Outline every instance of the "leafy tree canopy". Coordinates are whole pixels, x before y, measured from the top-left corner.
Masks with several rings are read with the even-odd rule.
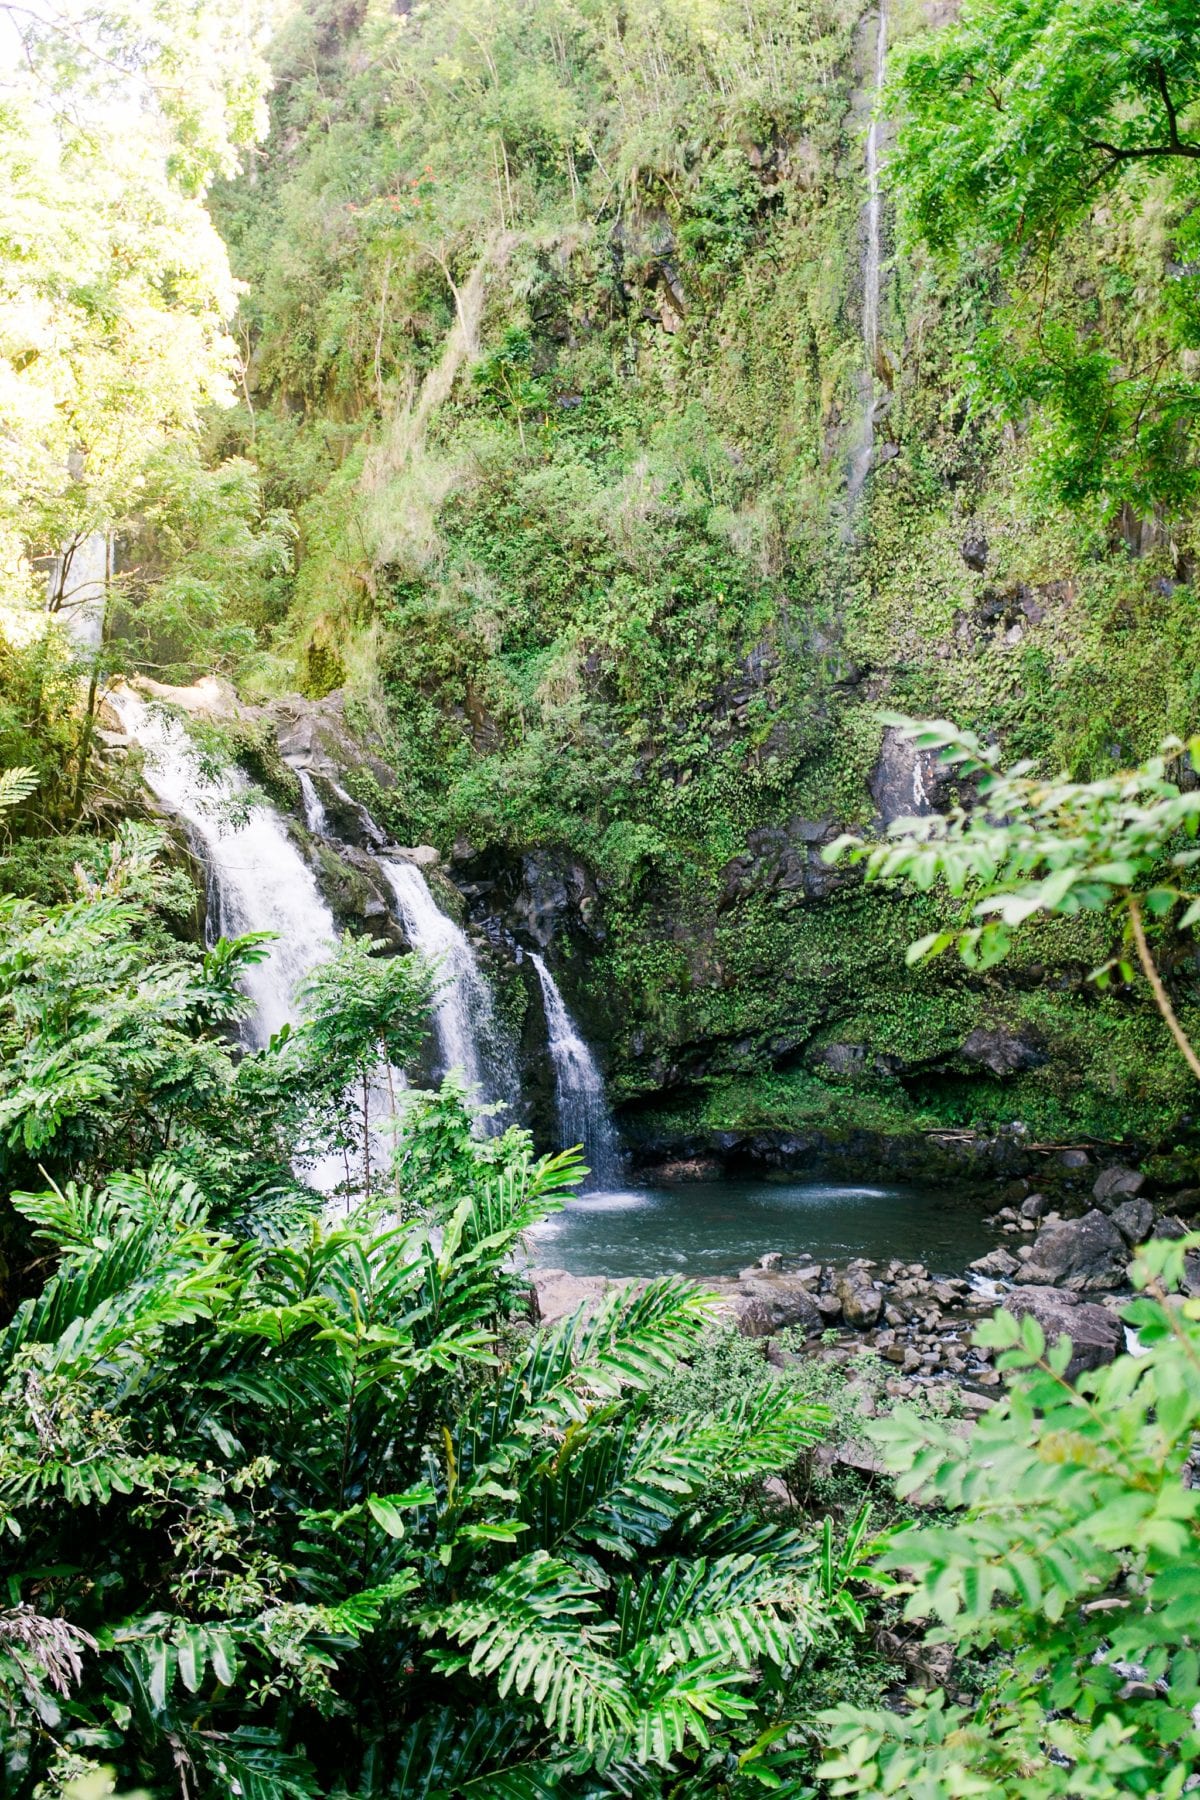
[[[263,130],[265,72],[254,11],[226,4],[96,7],[70,0],[60,8],[0,7],[0,29],[10,50],[0,91],[0,556],[1,602],[11,610],[35,599],[27,558],[67,552],[93,531],[110,531],[135,515],[147,459],[171,433],[194,433],[202,407],[230,400],[236,364],[225,326],[235,293],[225,252],[202,201],[213,175],[234,169],[238,148]]]
[[[1195,204],[1200,189],[1200,21],[1188,0],[1040,0],[1016,7],[1002,0],[972,0],[957,22],[904,52],[885,105],[898,107],[902,119],[889,171],[909,239],[923,239],[961,275],[982,248],[995,247],[1008,296],[995,323],[975,347],[980,405],[1002,404],[1015,416],[1048,404],[1053,418],[1043,429],[1045,472],[1054,491],[1074,502],[1098,498],[1111,507],[1126,501],[1143,512],[1157,503],[1177,505],[1195,489],[1197,391],[1186,353],[1200,348],[1200,230]],[[1146,258],[1144,290],[1100,281],[1091,296],[1077,294],[1079,232],[1110,244],[1151,195],[1165,230]]]

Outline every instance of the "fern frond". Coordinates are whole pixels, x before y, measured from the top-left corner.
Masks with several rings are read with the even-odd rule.
[[[740,1689],[749,1676],[722,1667],[716,1655],[661,1676],[656,1689],[646,1696],[628,1741],[628,1753],[641,1768],[655,1764],[666,1768],[691,1740],[707,1750],[712,1744],[711,1725],[740,1721],[753,1711],[754,1700]]]
[[[538,1800],[557,1791],[560,1777],[556,1766],[539,1758],[533,1750],[529,1719],[525,1715],[503,1709],[479,1709],[464,1720],[460,1712],[447,1708],[425,1713],[409,1729],[401,1748],[392,1792],[398,1800],[459,1800],[459,1796],[475,1796],[484,1800]]]
[[[434,1659],[447,1671],[466,1669],[473,1675],[494,1678],[499,1696],[526,1695],[540,1707],[547,1728],[561,1739],[590,1746],[633,1725],[633,1708],[626,1675],[599,1647],[614,1629],[600,1614],[593,1589],[567,1563],[539,1552],[511,1564],[469,1598],[423,1616],[423,1630],[440,1633],[470,1650],[460,1655],[442,1653]]]
[[[668,1372],[679,1359],[693,1352],[714,1315],[717,1299],[678,1276],[648,1282],[642,1290],[618,1289],[608,1296],[589,1321],[578,1315],[567,1323],[575,1329],[576,1386],[603,1394],[616,1394],[627,1388],[642,1388]]]
[[[698,1429],[693,1440],[697,1452],[708,1458],[712,1483],[733,1486],[785,1468],[824,1436],[829,1417],[827,1409],[794,1398],[783,1383],[768,1385],[738,1397]]]
[[[609,1428],[606,1410],[582,1426],[569,1426],[553,1456],[548,1456],[521,1485],[520,1515],[532,1532],[529,1540],[545,1548],[594,1546],[629,1560],[640,1549],[655,1545],[708,1482],[710,1461],[696,1450],[687,1423],[672,1425],[646,1420],[635,1410],[615,1429]]]
[[[27,766],[17,766],[0,771],[0,815],[20,804],[34,792],[39,784],[40,778],[35,770]]]
[[[245,1730],[212,1742],[213,1734],[206,1732],[196,1741],[195,1748],[202,1759],[216,1792],[233,1800],[318,1800],[320,1790],[313,1770],[305,1757],[287,1752],[273,1734]]]

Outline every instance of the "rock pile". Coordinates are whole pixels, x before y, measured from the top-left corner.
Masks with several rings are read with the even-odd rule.
[[[1042,1193],[1018,1191],[991,1217],[994,1226],[1017,1240],[1012,1249],[1002,1245],[976,1260],[964,1277],[935,1277],[923,1264],[857,1258],[844,1265],[804,1260],[786,1269],[781,1253],[772,1252],[734,1278],[713,1278],[702,1284],[719,1294],[722,1310],[746,1337],[763,1341],[768,1358],[786,1360],[788,1352],[773,1342],[784,1332],[798,1334],[823,1354],[842,1359],[868,1347],[897,1368],[888,1391],[902,1393],[918,1383],[950,1379],[984,1391],[999,1385],[989,1350],[970,1343],[976,1323],[1001,1305],[1017,1318],[1036,1317],[1050,1345],[1066,1334],[1072,1341],[1069,1377],[1111,1362],[1125,1345],[1120,1314],[1127,1299],[1127,1271],[1133,1248],[1153,1235],[1179,1236],[1190,1228],[1178,1215],[1160,1213],[1144,1193],[1141,1172],[1121,1166],[1103,1170],[1093,1186],[1090,1205],[1073,1217],[1064,1216]],[[533,1274],[539,1317],[551,1322],[583,1305],[593,1309],[620,1282],[541,1268]],[[1200,1255],[1187,1257],[1185,1286],[1200,1296]],[[1175,1198],[1179,1210],[1200,1215],[1200,1194]]]

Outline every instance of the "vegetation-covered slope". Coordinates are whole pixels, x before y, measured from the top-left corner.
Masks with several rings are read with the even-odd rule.
[[[256,461],[270,506],[290,509],[299,529],[296,576],[243,679],[318,694],[345,683],[399,779],[384,805],[393,830],[457,851],[463,875],[519,882],[525,852],[587,866],[599,882],[601,937],[574,920],[575,1000],[607,1050],[617,1096],[656,1098],[644,1128],[985,1125],[1020,1117],[1041,1135],[1160,1133],[1184,1104],[1178,1076],[1136,1004],[1090,994],[1080,979],[1110,948],[1101,934],[1049,934],[1006,986],[949,972],[935,986],[897,974],[892,945],[924,927],[920,906],[836,885],[817,849],[829,827],[911,807],[910,771],[880,762],[879,706],[967,721],[1050,765],[1093,774],[1193,723],[1192,519],[1184,484],[1166,498],[1115,452],[1082,468],[1078,441],[1102,414],[1102,372],[1056,436],[1053,389],[984,353],[1045,317],[1111,362],[1156,343],[1169,287],[1187,198],[1153,172],[1120,205],[1060,220],[1058,247],[1015,268],[982,237],[933,264],[914,235],[884,266],[873,469],[851,514],[846,470],[863,433],[863,134],[873,95],[873,23],[851,7],[510,4],[445,3],[396,16],[347,7],[306,9],[277,44],[272,137],[217,207],[246,296],[240,317],[253,408],[222,415],[219,448]],[[912,140],[905,141],[916,226],[937,214],[938,163],[922,201]],[[887,20],[897,61],[929,22],[911,7]]]

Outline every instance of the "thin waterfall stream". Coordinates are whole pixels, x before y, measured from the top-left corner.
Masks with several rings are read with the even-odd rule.
[[[309,772],[298,766],[295,770],[301,791],[305,823],[310,832],[318,836],[326,836],[328,832],[328,823],[326,810]]]
[[[566,1007],[560,991],[540,954],[530,953],[543,993],[549,1050],[555,1073],[556,1109],[563,1148],[582,1143],[592,1176],[591,1187],[610,1188],[621,1181],[621,1146],[606,1098],[603,1079],[588,1047]]]
[[[870,117],[865,143],[865,166],[868,196],[865,217],[865,239],[862,260],[862,332],[865,366],[859,382],[860,404],[860,436],[852,452],[846,498],[853,509],[875,462],[876,381],[879,359],[883,204],[880,159],[882,124],[876,111],[886,76],[887,44],[886,0],[880,0],[877,18]]]

